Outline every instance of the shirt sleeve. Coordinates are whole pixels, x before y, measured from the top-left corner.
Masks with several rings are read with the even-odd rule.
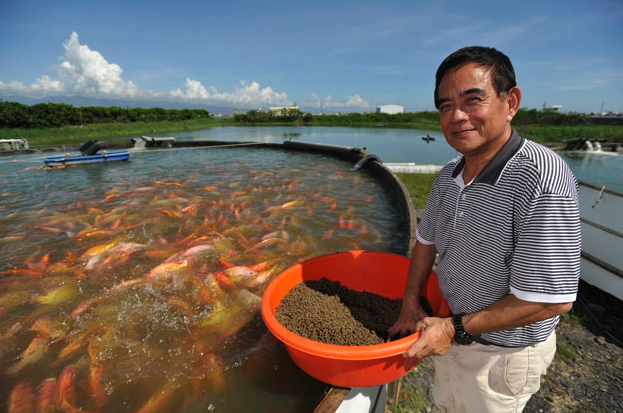
[[[518,230],[519,234],[511,266],[510,291],[519,299],[536,302],[562,303],[575,301],[580,272],[581,237],[578,202],[571,197],[553,194],[541,194],[535,198]]]

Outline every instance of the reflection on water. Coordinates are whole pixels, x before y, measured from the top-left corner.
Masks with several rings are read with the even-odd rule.
[[[0,164],[3,181],[0,220],[0,404],[40,402],[67,411],[223,411],[232,412],[265,411],[309,412],[326,387],[294,367],[281,344],[267,333],[258,313],[263,290],[278,272],[304,259],[341,250],[360,249],[400,252],[404,247],[407,234],[399,235],[398,220],[381,187],[363,171],[351,171],[351,164],[322,156],[267,150],[209,148],[134,152],[129,162],[85,165],[53,170],[30,168],[25,163],[7,162]]]
[[[623,192],[623,153],[614,152],[592,151],[573,151],[571,152],[560,152],[560,154],[566,161],[578,180],[585,181],[599,186],[603,186]]]

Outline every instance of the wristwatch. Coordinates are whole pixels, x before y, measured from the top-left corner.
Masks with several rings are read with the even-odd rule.
[[[455,331],[454,339],[458,344],[463,345],[467,345],[472,344],[473,340],[472,336],[467,333],[464,328],[462,320],[463,315],[453,315],[452,319]]]

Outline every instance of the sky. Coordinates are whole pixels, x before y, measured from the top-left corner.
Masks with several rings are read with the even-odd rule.
[[[623,0],[458,1],[334,1],[202,1],[118,0],[96,1],[74,0],[0,0],[0,99],[7,101],[34,99],[42,101],[63,97],[70,102],[93,98],[147,107],[151,104],[206,105],[245,109],[258,109],[297,104],[304,112],[373,112],[378,105],[401,104],[410,112],[433,110],[434,73],[445,56],[462,47],[476,45],[494,47],[509,56],[515,68],[517,82],[523,93],[521,106],[527,109],[560,106],[564,112],[623,112]]]

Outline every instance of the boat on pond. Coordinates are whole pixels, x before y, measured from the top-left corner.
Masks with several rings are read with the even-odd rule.
[[[103,151],[94,155],[87,156],[83,155],[64,155],[48,157],[44,159],[45,166],[54,166],[71,165],[85,163],[104,162],[121,161],[125,161],[129,160],[129,152],[124,150],[118,150],[114,151]]]
[[[57,166],[72,165],[84,163],[97,163],[102,162],[125,161],[129,160],[129,152],[126,150],[100,151],[102,143],[89,140],[79,147],[80,154],[71,154],[52,156],[44,158],[44,163],[48,166]]]

